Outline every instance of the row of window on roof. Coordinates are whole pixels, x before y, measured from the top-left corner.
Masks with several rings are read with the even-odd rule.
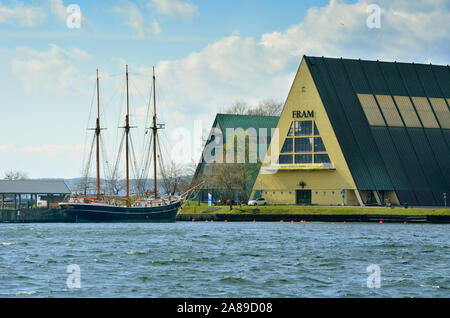
[[[450,104],[450,99],[447,99],[447,102],[443,98],[433,98],[400,96],[381,95],[361,94],[357,94],[369,124],[375,126],[407,127],[424,128],[437,128],[450,129],[450,111],[447,104]]]

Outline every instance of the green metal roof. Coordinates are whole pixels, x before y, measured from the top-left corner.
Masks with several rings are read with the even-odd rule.
[[[264,128],[269,129],[267,133],[271,136],[271,129],[276,128],[279,120],[279,116],[262,116],[246,115],[224,114],[219,113],[216,117],[213,127],[218,123],[221,129],[224,130],[228,128],[236,129],[241,128],[244,130],[248,130],[250,128],[255,128],[258,134],[260,128]],[[224,142],[226,142],[226,135],[224,131]]]
[[[442,128],[450,125],[448,112],[441,116],[439,126],[434,128],[410,127],[406,125],[395,101],[395,107],[403,123],[403,127],[381,126],[370,126],[356,94],[364,94],[396,96],[423,97],[430,103],[430,98],[443,98],[448,111],[450,112],[450,67],[446,66],[390,62],[370,61],[304,56],[316,85],[342,150],[358,188],[362,190],[395,190],[401,203],[408,203],[412,205],[444,205],[442,193],[450,190],[450,129]],[[433,109],[433,114],[428,114],[438,119]],[[412,102],[416,114],[418,108]]]

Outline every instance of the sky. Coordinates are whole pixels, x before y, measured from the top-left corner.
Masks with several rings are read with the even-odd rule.
[[[103,139],[109,163],[113,162],[121,136],[118,127],[123,125],[125,105],[125,64],[129,67],[130,106],[132,111],[133,139],[138,157],[144,148],[147,107],[151,91],[152,67],[156,69],[158,122],[166,124],[160,139],[172,161],[185,163],[198,161],[201,149],[195,128],[210,129],[216,114],[239,100],[255,106],[267,98],[284,103],[303,55],[369,59],[449,65],[450,58],[450,0],[381,0],[377,1],[299,0],[234,0],[222,1],[200,0],[116,0],[104,1],[50,0],[12,1],[0,0],[0,179],[6,171],[19,170],[27,173],[30,178],[72,178],[81,176],[92,137],[92,131],[86,129],[95,126],[95,88],[97,67],[100,75],[101,124],[104,128]]]

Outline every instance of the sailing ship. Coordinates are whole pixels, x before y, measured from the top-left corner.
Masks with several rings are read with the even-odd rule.
[[[100,111],[99,82],[98,69],[96,86],[97,96],[97,112],[96,127],[90,130],[95,130],[96,152],[96,197],[90,197],[86,195],[71,195],[66,198],[66,202],[60,203],[60,208],[65,212],[74,218],[75,222],[175,222],[178,211],[183,202],[189,198],[202,184],[198,185],[178,196],[171,195],[159,196],[158,192],[157,175],[157,154],[156,149],[157,139],[157,132],[165,126],[157,123],[156,102],[156,80],[154,67],[153,71],[153,125],[149,128],[152,132],[154,180],[154,191],[141,193],[130,194],[130,138],[129,134],[131,128],[130,123],[128,79],[128,64],[126,67],[126,104],[125,127],[119,127],[125,129],[125,151],[126,173],[126,196],[102,196],[100,186],[100,136],[102,129],[100,123]]]

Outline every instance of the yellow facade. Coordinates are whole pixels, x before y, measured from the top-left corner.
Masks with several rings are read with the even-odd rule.
[[[281,164],[275,163],[275,173],[267,172],[264,168],[268,164],[264,164],[254,184],[251,198],[259,197],[260,191],[269,204],[298,204],[297,197],[306,191],[310,193],[310,205],[363,205],[360,194],[357,189],[330,122],[319,94],[305,60],[303,58],[287,99],[277,127],[279,136],[278,143],[273,139],[267,153],[269,155],[274,151],[272,158],[278,158],[294,121],[311,120],[316,124],[331,163],[325,164],[311,162],[304,164],[295,164],[295,158],[293,164]],[[310,139],[315,141],[313,132]],[[299,138],[293,138],[295,143]],[[341,195],[344,188],[344,197]],[[311,157],[315,158],[313,152]]]

